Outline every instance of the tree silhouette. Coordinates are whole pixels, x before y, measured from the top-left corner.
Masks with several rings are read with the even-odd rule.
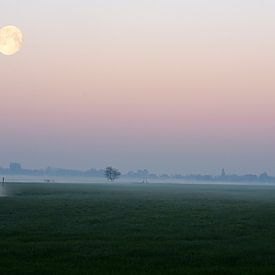
[[[108,181],[112,181],[112,182],[117,179],[118,179],[121,174],[119,170],[115,168],[113,168],[110,166],[106,168],[104,172],[105,176],[106,177]]]

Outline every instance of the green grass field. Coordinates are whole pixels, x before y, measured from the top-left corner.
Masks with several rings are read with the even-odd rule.
[[[7,184],[9,197],[0,197],[0,274],[169,274],[275,274],[275,186],[184,185],[153,184],[147,185],[125,184]]]

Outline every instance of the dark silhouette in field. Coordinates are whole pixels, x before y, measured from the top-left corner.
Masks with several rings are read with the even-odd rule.
[[[110,166],[106,168],[104,173],[106,178],[109,180],[107,181],[112,181],[112,182],[120,177],[121,174],[119,170],[115,168],[113,168]]]

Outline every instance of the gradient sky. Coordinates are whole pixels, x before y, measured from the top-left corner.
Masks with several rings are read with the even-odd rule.
[[[7,166],[10,161],[19,161],[26,167],[43,167],[50,166],[86,169],[91,167],[100,168],[110,164],[124,170],[147,168],[156,172],[179,173],[218,173],[223,166],[229,172],[242,173],[266,171],[275,175],[275,1],[271,0],[157,0],[128,1],[124,0],[73,0],[0,0],[0,26],[15,24],[23,30],[25,43],[21,52],[13,56],[0,55],[0,166]]]

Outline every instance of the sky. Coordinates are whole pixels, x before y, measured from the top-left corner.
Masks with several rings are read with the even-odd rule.
[[[231,173],[259,173],[264,171],[275,175],[275,0],[157,0],[142,0],[136,1],[114,0],[0,0],[0,27],[7,25],[16,25],[23,31],[24,43],[22,50],[14,56],[0,56],[0,166],[7,166],[10,161],[19,161],[25,167],[37,168],[50,166],[81,169],[98,168],[112,165],[124,171],[146,168],[158,173],[207,173],[218,174],[222,168]]]

